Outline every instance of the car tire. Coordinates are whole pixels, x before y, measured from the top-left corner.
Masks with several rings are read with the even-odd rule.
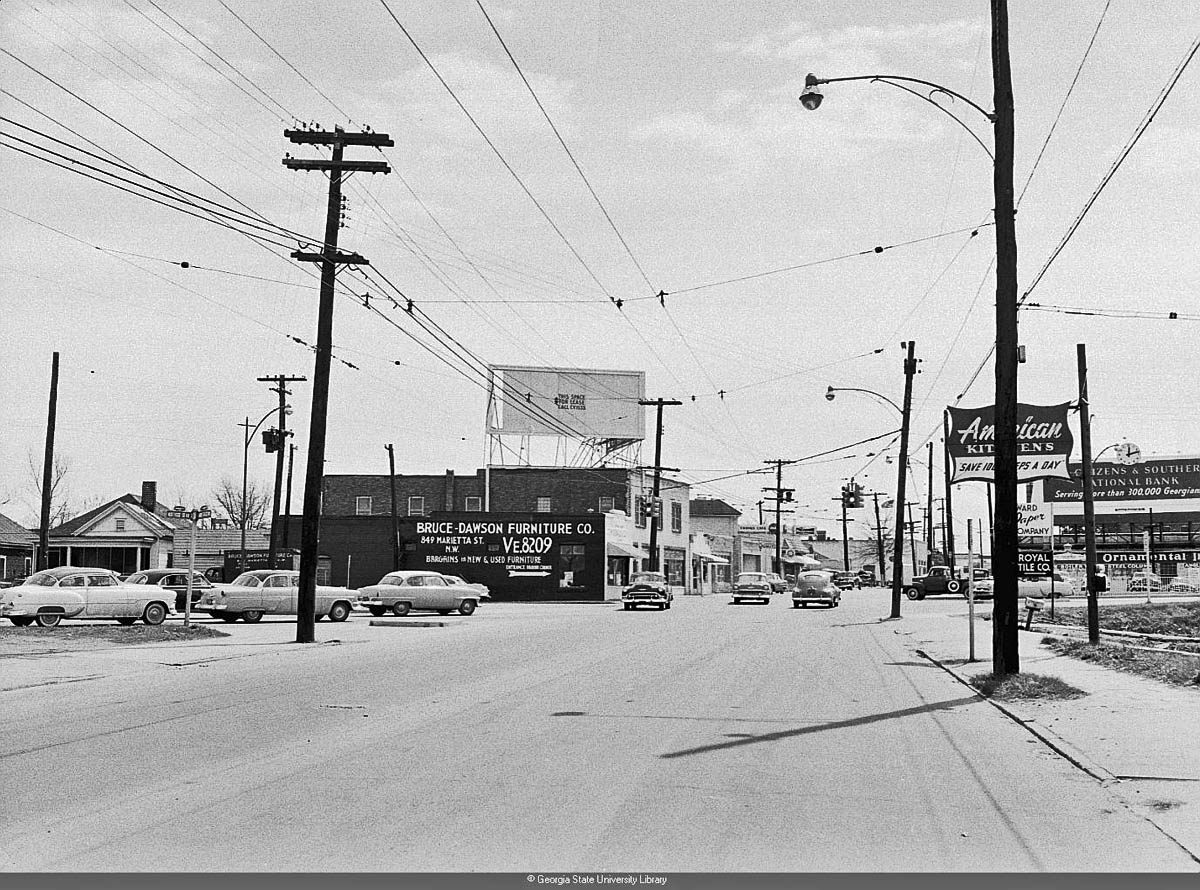
[[[799,602],[793,602],[793,608],[798,609],[802,606]]]
[[[39,627],[54,627],[59,625],[63,617],[62,613],[58,612],[39,612],[35,617],[35,621]]]
[[[116,619],[118,624],[124,626],[132,626],[136,622],[136,618],[131,616],[123,616]]]
[[[164,604],[157,602],[152,602],[147,605],[142,615],[142,619],[147,626],[157,626],[162,624],[166,617],[167,613],[167,609]]]
[[[741,600],[736,598],[735,597],[732,601],[734,605],[741,604]]]
[[[386,609],[384,607],[376,606],[369,606],[368,610],[371,615],[375,617],[382,617],[386,613]]]
[[[13,617],[9,619],[14,626],[21,627],[26,627],[32,624],[34,620],[32,616],[19,616],[17,617]]]
[[[465,616],[472,615],[476,608],[476,603],[472,600],[465,600],[461,602],[458,608],[459,613]]]
[[[623,603],[623,610],[628,611],[632,609],[632,608],[631,604],[627,603]]]
[[[946,588],[948,592],[953,594],[961,592],[963,585],[958,579],[952,579],[947,582]]]
[[[411,604],[407,602],[397,602],[393,604],[392,609],[393,614],[398,617],[402,617],[408,615],[411,610]]]
[[[328,614],[330,622],[345,622],[349,616],[351,609],[348,603],[342,601],[338,601],[331,604]]]
[[[905,589],[905,594],[909,600],[916,600],[921,598],[920,593],[917,588],[913,587],[909,587]]]
[[[258,623],[263,617],[263,611],[259,610],[248,610],[240,614],[241,619],[247,623]]]

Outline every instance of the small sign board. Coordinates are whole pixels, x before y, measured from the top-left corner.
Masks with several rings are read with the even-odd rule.
[[[1041,576],[1050,575],[1052,571],[1052,557],[1050,551],[1019,551],[1018,556],[1018,576]]]
[[[164,511],[163,515],[169,519],[180,519],[195,522],[201,519],[210,519],[212,514],[209,508],[204,508],[199,510],[175,509]]]

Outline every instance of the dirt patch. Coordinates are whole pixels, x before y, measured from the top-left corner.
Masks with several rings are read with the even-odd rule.
[[[1114,643],[1101,642],[1095,645],[1088,642],[1047,637],[1042,640],[1043,645],[1060,654],[1071,656],[1080,660],[1136,674],[1174,685],[1200,689],[1200,658],[1181,654],[1173,654],[1169,651],[1152,651]]]
[[[971,683],[983,696],[1002,701],[1052,699],[1060,700],[1077,698],[1087,695],[1084,691],[1072,686],[1056,677],[1035,674],[1021,673],[1002,676],[989,673],[976,676],[971,679]]]
[[[1099,605],[1099,624],[1102,629],[1151,634],[1200,637],[1200,603],[1188,602],[1145,605]],[[1055,623],[1074,626],[1087,626],[1087,609],[1060,608],[1056,610]],[[1043,612],[1038,621],[1043,621],[1047,618]]]
[[[49,654],[57,652],[88,650],[173,641],[184,642],[201,639],[227,637],[227,633],[206,626],[194,625],[189,628],[176,624],[154,626],[136,625],[127,627],[116,625],[75,625],[66,623],[54,628],[0,626],[0,658],[7,657]]]

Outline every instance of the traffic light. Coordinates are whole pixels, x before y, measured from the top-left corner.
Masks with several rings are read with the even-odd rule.
[[[277,429],[269,429],[262,432],[262,440],[266,453],[273,453],[281,450],[283,442],[283,437],[281,431]]]
[[[850,487],[851,491],[852,499],[851,507],[856,508],[860,508],[864,507],[864,498],[862,486],[859,484],[852,482]]]
[[[849,485],[844,485],[841,490],[841,497],[843,508],[849,508],[853,506],[853,491]]]

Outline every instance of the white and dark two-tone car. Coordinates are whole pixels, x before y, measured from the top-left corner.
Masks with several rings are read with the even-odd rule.
[[[358,588],[356,604],[378,618],[388,612],[401,617],[413,610],[435,611],[444,616],[456,610],[463,615],[471,615],[479,605],[481,594],[476,587],[463,583],[451,583],[447,577],[435,572],[420,570],[402,570],[386,574],[377,584]]]
[[[28,577],[22,584],[6,589],[0,599],[0,615],[18,626],[27,626],[35,622],[42,627],[55,627],[65,618],[95,619],[113,619],[124,625],[131,625],[141,618],[147,625],[162,625],[175,599],[174,592],[157,586],[128,584],[121,582],[117,573],[104,569],[65,566],[38,572]]]
[[[630,579],[630,583],[622,590],[622,601],[624,610],[632,610],[642,605],[653,606],[660,610],[670,609],[673,597],[667,579],[663,573],[655,571],[634,572]]]
[[[263,569],[244,572],[227,585],[216,587],[206,593],[193,608],[193,612],[203,612],[227,622],[234,622],[240,619],[249,623],[259,622],[265,615],[297,615],[299,571]],[[315,593],[315,615],[318,620],[327,616],[334,622],[345,621],[351,613],[355,596],[354,591],[341,587],[317,585]]]

